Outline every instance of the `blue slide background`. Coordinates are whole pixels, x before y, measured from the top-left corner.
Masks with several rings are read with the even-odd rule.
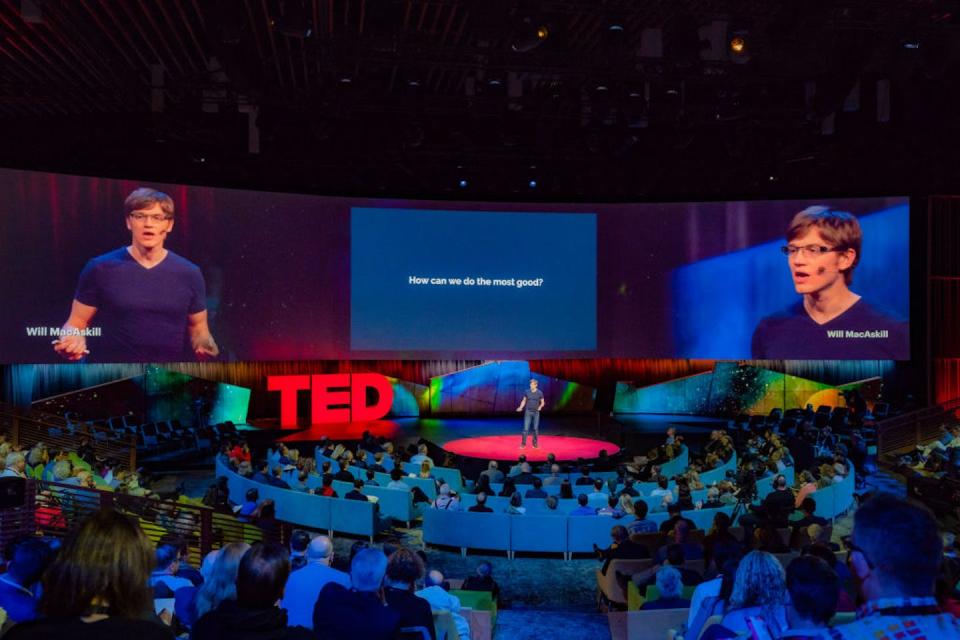
[[[596,215],[591,213],[536,213],[354,208],[351,213],[351,349],[355,351],[477,351],[494,352],[595,351],[597,332],[596,313]],[[443,286],[407,284],[410,275],[424,277],[545,279],[541,287]]]
[[[761,319],[795,303],[801,298],[795,291],[787,261],[779,249],[786,241],[780,237],[774,241],[686,265],[676,270],[673,275],[674,316],[677,358],[750,359],[752,333]],[[851,289],[873,305],[901,319],[909,319],[909,204],[904,204],[859,216],[859,221],[863,232],[862,257],[855,270]],[[898,359],[909,360],[909,353],[902,353]]]

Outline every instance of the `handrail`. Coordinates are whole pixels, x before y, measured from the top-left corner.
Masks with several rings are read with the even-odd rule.
[[[77,450],[79,436],[87,436],[96,456],[116,461],[119,470],[135,470],[137,466],[136,438],[132,434],[122,439],[109,432],[107,439],[97,439],[95,430],[85,423],[68,426],[65,420],[52,415],[24,409],[0,402],[0,433],[5,434],[14,445],[29,448],[40,442],[46,443],[50,449]]]
[[[0,510],[0,545],[20,537],[40,534],[62,537],[74,532],[86,518],[101,509],[113,509],[124,513],[136,519],[144,531],[156,545],[166,535],[178,535],[186,541],[191,562],[198,566],[201,559],[209,552],[232,542],[270,541],[285,544],[289,539],[293,526],[286,522],[278,521],[273,529],[263,529],[255,525],[240,522],[233,514],[220,512],[206,506],[186,502],[161,500],[66,484],[24,479],[24,506]]]
[[[960,396],[933,406],[921,409],[905,414],[886,419],[877,424],[877,452],[879,456],[906,452],[912,450],[919,444],[930,441],[939,437],[946,416],[960,408]]]

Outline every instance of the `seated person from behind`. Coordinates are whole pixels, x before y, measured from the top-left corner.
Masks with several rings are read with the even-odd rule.
[[[184,587],[190,587],[194,586],[188,579],[175,576],[179,568],[180,549],[174,544],[162,544],[157,547],[155,555],[156,561],[156,569],[151,573],[149,584],[154,590],[155,594],[161,594],[154,597],[172,597],[177,590]]]
[[[630,535],[649,533],[654,533],[658,532],[658,525],[652,520],[647,519],[648,509],[648,505],[641,497],[633,502],[635,519],[627,525]]]
[[[440,487],[439,493],[432,505],[433,509],[456,511],[460,511],[460,502],[458,497],[451,490],[449,484],[443,483]]]
[[[676,569],[681,575],[681,580],[685,586],[694,586],[702,582],[702,576],[697,572],[684,566],[685,560],[682,547],[676,544],[672,544],[667,546],[666,558],[664,563],[655,565],[648,569],[634,574],[631,579],[638,587],[641,593],[645,592],[646,587],[655,584],[657,570],[663,566],[670,566]]]
[[[345,459],[341,459],[338,463],[339,469],[334,476],[335,480],[353,483],[354,479],[353,474],[348,470],[349,462]]]
[[[38,599],[35,595],[37,586],[47,567],[54,558],[54,553],[45,541],[35,538],[29,538],[20,542],[13,547],[12,557],[7,566],[6,574],[0,577],[0,606],[7,614],[7,620],[15,623],[28,622],[37,618],[37,609]]]
[[[588,505],[589,500],[586,494],[581,493],[577,497],[578,505],[580,505],[569,513],[570,516],[589,516],[596,515],[596,509]]]
[[[487,496],[486,494],[481,492],[476,497],[476,504],[468,508],[468,511],[473,512],[483,512],[488,513],[494,511],[490,507],[486,506]]]
[[[607,495],[607,505],[597,510],[597,514],[599,515],[612,517],[616,519],[622,518],[625,514],[619,507],[619,500],[615,494]]]
[[[401,547],[390,555],[387,565],[383,593],[388,608],[399,614],[401,628],[420,627],[427,629],[432,639],[436,639],[431,606],[426,600],[415,595],[415,585],[424,575],[424,566],[420,557],[409,548]]]
[[[381,590],[387,566],[387,558],[380,549],[362,548],[352,558],[350,566],[350,589],[335,582],[329,582],[322,588],[314,606],[313,615],[313,627],[318,640],[392,640],[398,636],[402,627],[400,613],[385,604],[381,595]]]
[[[322,485],[320,489],[316,491],[316,494],[326,497],[337,498],[339,494],[331,487],[335,477],[331,475],[324,475],[322,479]]]
[[[682,548],[685,560],[696,560],[704,558],[704,548],[699,544],[690,542],[689,537],[691,531],[688,520],[679,520],[672,529],[672,545],[678,545]],[[667,555],[667,551],[670,545],[660,547],[656,556],[657,561],[662,564],[666,559]]]
[[[603,491],[605,483],[602,479],[595,479],[593,485],[593,491],[587,495],[590,502],[595,501],[606,503],[608,494]]]
[[[621,525],[616,525],[611,530],[612,544],[606,549],[601,549],[594,543],[594,551],[604,562],[600,572],[605,575],[609,566],[610,561],[616,559],[646,559],[650,557],[649,550],[644,546],[631,541],[626,528]]]
[[[590,471],[588,466],[582,466],[581,469],[581,476],[576,479],[575,485],[579,486],[584,485],[594,485],[594,480],[590,476]]]
[[[512,515],[522,515],[526,513],[526,507],[522,506],[522,499],[521,494],[517,491],[515,491],[510,498],[509,504],[505,510],[505,513]]]
[[[662,522],[659,528],[660,532],[666,533],[670,533],[678,522],[686,522],[690,531],[696,529],[695,523],[687,518],[683,517],[680,506],[677,504],[670,504],[667,509],[670,517],[666,520]]]
[[[423,581],[424,588],[416,592],[417,596],[427,601],[435,614],[444,611],[450,612],[460,638],[466,640],[470,640],[470,629],[469,622],[460,614],[461,604],[459,598],[448,593],[444,587],[445,581],[443,574],[435,569],[428,572]]]
[[[353,489],[344,496],[347,500],[368,501],[368,497],[363,492],[364,482],[360,479],[353,480]]]
[[[678,570],[668,565],[662,567],[657,571],[655,581],[660,595],[657,599],[645,601],[641,608],[643,610],[670,609],[686,609],[690,607],[690,600],[682,597],[683,584]]]
[[[786,617],[789,628],[779,638],[804,637],[817,637],[828,632],[829,623],[837,611],[837,605],[840,594],[840,580],[836,573],[828,564],[818,557],[809,555],[795,558],[788,567],[786,573],[786,583],[789,596],[789,604],[786,610]]]
[[[539,479],[533,475],[530,464],[527,462],[523,462],[520,466],[520,472],[514,476],[514,483],[518,485],[523,484],[533,484],[534,478]]]
[[[492,564],[487,561],[482,561],[477,566],[475,575],[467,577],[462,584],[461,589],[471,591],[490,591],[494,602],[498,602],[500,590],[498,585],[492,575]]]
[[[526,498],[546,498],[548,494],[542,489],[543,483],[540,477],[534,476],[532,480],[532,488],[527,490],[524,496]]]
[[[853,272],[860,260],[863,235],[858,220],[850,213],[835,211],[823,206],[813,206],[795,215],[788,228],[786,238],[788,244],[781,249],[787,257],[795,291],[802,296],[802,300],[777,314],[762,319],[754,331],[751,350],[753,359],[782,359],[786,358],[894,360],[906,358],[909,353],[909,333],[906,323],[873,306],[849,289],[853,279]]]

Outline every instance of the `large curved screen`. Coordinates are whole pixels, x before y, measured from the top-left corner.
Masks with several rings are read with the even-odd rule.
[[[6,170],[0,172],[1,361],[5,363],[54,362],[137,362],[469,357],[474,358],[600,357],[753,359],[909,359],[909,206],[907,198],[877,198],[654,204],[540,204],[409,201],[337,198],[164,184]],[[168,194],[172,207],[148,199],[124,204],[140,186]]]

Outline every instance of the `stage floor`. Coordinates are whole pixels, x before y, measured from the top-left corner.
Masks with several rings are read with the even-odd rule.
[[[543,415],[540,422],[540,449],[532,449],[532,438],[528,439],[528,449],[521,450],[519,446],[523,419],[515,416],[434,418],[406,418],[360,423],[315,425],[297,430],[281,430],[269,422],[255,422],[265,437],[291,444],[309,445],[318,442],[323,435],[333,440],[358,440],[366,429],[374,435],[397,441],[404,445],[422,438],[442,449],[467,457],[514,461],[522,453],[532,460],[534,455],[545,457],[556,445],[569,456],[560,459],[595,458],[604,447],[611,456],[618,450],[626,450],[631,455],[642,454],[663,442],[665,430],[674,425],[694,450],[707,441],[710,430],[724,428],[726,420],[685,415],[620,415],[613,417],[597,414],[574,416]],[[596,443],[583,448],[577,443],[563,443],[566,438],[584,439]],[[560,451],[552,451],[560,458]]]
[[[514,459],[523,453],[529,462],[542,462],[546,460],[549,453],[553,453],[558,461],[576,460],[580,458],[590,459],[597,458],[603,449],[611,456],[619,452],[620,447],[611,442],[596,439],[565,436],[540,435],[538,442],[538,448],[532,446],[532,436],[528,437],[526,448],[521,446],[520,435],[513,435],[485,436],[459,439],[446,442],[441,448],[456,455],[472,458],[504,460]]]

